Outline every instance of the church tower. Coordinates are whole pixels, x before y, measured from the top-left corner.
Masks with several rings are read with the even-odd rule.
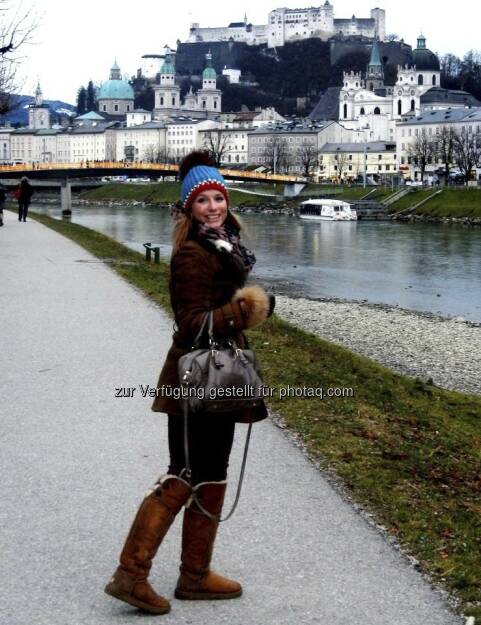
[[[355,118],[354,103],[356,94],[365,88],[365,84],[359,72],[350,71],[352,72],[343,72],[343,85],[340,92],[339,107],[339,120],[354,120]]]
[[[34,104],[30,105],[28,112],[29,120],[29,128],[36,130],[50,128],[50,111],[48,106],[44,105],[42,92],[39,81],[38,83],[35,94]]]
[[[378,42],[376,38],[372,44],[371,55],[366,74],[366,88],[371,91],[384,87],[384,72],[379,50]]]
[[[221,113],[221,101],[222,93],[217,87],[217,75],[215,70],[212,65],[212,55],[210,51],[206,55],[206,65],[202,76],[203,82],[202,89],[199,89],[197,93],[197,110],[216,113]]]
[[[156,115],[163,114],[171,114],[179,110],[181,106],[180,97],[180,88],[175,81],[175,68],[173,60],[173,52],[168,47],[165,54],[165,59],[160,71],[160,75],[159,84],[155,85],[154,89],[155,93],[155,106],[154,111]]]

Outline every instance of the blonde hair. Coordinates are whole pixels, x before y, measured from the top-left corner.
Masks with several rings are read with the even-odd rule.
[[[172,256],[176,253],[187,239],[192,225],[192,217],[191,213],[187,214],[183,213],[177,220],[172,234],[173,243]],[[237,228],[240,232],[242,228],[241,221],[228,210],[225,222],[230,224]]]

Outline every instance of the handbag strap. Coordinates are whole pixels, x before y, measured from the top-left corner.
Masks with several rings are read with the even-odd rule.
[[[243,457],[235,499],[233,504],[227,516],[219,519],[218,516],[211,513],[205,509],[194,495],[194,499],[201,512],[213,520],[220,522],[227,521],[233,514],[238,504],[240,498],[245,471],[249,446],[252,427],[252,422],[250,422],[248,428],[244,449]],[[188,437],[188,407],[187,402],[184,402],[184,445],[185,469],[185,475],[190,484],[191,478],[191,471],[189,450]]]

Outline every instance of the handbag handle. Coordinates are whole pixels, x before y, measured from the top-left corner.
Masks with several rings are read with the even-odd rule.
[[[213,520],[221,522],[227,521],[233,514],[238,504],[240,498],[246,465],[249,445],[252,427],[252,422],[249,424],[244,448],[243,457],[235,499],[230,511],[224,518],[220,519],[205,509],[194,495],[195,501],[201,512]],[[213,333],[213,311],[207,311],[204,316],[199,331],[194,340],[193,349],[197,347],[207,325],[210,344],[212,345],[216,343]],[[191,471],[188,438],[188,403],[184,402],[184,443],[185,475],[190,483],[191,475]],[[236,348],[236,343],[232,341],[233,348]]]
[[[223,519],[205,509],[194,495],[193,498],[201,511],[204,514],[211,519],[219,522],[225,522],[232,516],[237,507],[241,494],[245,471],[252,427],[252,423],[250,421],[247,432],[238,484],[234,502],[229,512]],[[187,402],[184,402],[184,441],[185,473],[187,480],[190,484],[191,476],[190,458],[188,440],[188,407]]]

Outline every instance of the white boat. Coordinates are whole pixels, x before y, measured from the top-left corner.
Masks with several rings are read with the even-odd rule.
[[[356,209],[352,209],[349,203],[344,201],[332,199],[313,199],[302,202],[299,209],[299,217],[302,219],[322,221],[357,221]]]

